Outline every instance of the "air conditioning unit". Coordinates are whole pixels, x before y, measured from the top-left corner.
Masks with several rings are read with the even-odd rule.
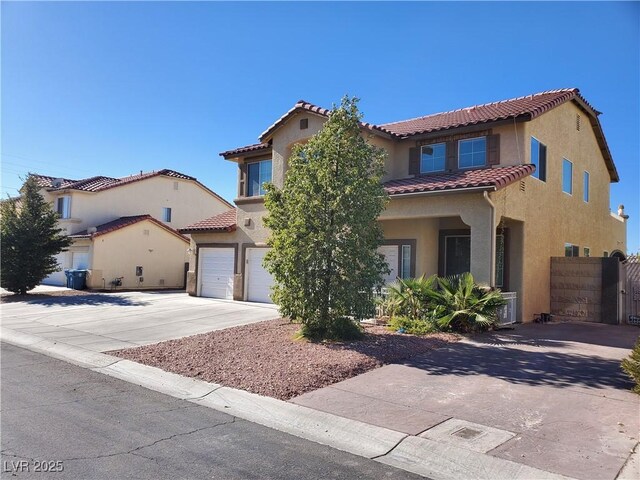
[[[55,188],[60,188],[64,180],[65,179],[59,178],[57,178],[52,181],[52,186]]]
[[[88,234],[93,234],[97,232],[97,227],[90,227],[86,229]]]

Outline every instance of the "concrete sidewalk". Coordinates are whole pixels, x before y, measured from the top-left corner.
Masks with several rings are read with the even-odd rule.
[[[2,325],[15,331],[35,335],[66,344],[79,346],[92,351],[100,352],[143,345],[271,319],[278,318],[277,309],[274,305],[221,300],[190,296],[181,291],[151,292],[94,293],[78,296],[37,296],[27,301],[3,303],[0,307],[2,315]],[[66,290],[59,287],[37,287],[34,293],[50,293],[51,289]]]
[[[594,324],[549,324],[545,325],[520,325],[513,331],[495,332],[460,342],[402,365],[392,364],[293,399],[293,403],[444,443],[461,446],[540,469],[582,479],[614,479],[638,442],[640,431],[640,397],[629,391],[632,385],[620,368],[620,360],[628,355],[640,331],[637,327]]]

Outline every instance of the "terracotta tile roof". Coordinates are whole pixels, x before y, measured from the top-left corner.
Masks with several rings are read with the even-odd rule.
[[[286,120],[299,111],[306,111],[327,117],[331,114],[329,109],[323,108],[300,99],[293,107],[275,122],[264,132],[259,137],[260,141],[263,141],[280,126],[286,122]],[[392,137],[392,132],[388,131],[384,127],[365,122],[361,122],[362,127],[369,130],[374,130]]]
[[[612,181],[619,182],[619,177],[598,118],[599,112],[592,107],[576,88],[569,88],[546,91],[526,96],[459,109],[396,122],[376,125],[362,122],[362,127],[380,133],[393,139],[400,140],[413,136],[463,127],[507,120],[520,121],[528,121],[568,101],[572,101],[585,111],[593,129]],[[260,135],[260,141],[264,142],[271,134],[297,112],[306,111],[327,117],[331,111],[305,101],[301,100]],[[235,150],[231,150],[222,154],[226,159]],[[255,144],[245,147],[241,147],[235,151],[255,147]]]
[[[232,205],[217,194],[201,183],[194,177],[169,169],[163,169],[156,171],[142,173],[120,178],[116,178],[101,176],[96,176],[79,180],[64,179],[48,176],[36,174],[29,174],[36,178],[40,186],[54,191],[71,189],[89,192],[98,192],[159,176],[163,176],[195,182],[222,202],[232,208]],[[59,186],[53,186],[57,179],[60,181]]]
[[[209,218],[199,221],[183,228],[179,230],[182,233],[207,232],[230,232],[235,230],[237,225],[236,222],[236,210],[235,208]]]
[[[487,190],[498,190],[533,173],[536,167],[530,164],[521,165],[467,170],[452,172],[435,173],[399,180],[394,180],[384,183],[384,188],[390,196],[395,195],[428,192],[434,192],[486,187]]]
[[[114,178],[102,176],[96,176],[80,180],[60,179],[54,177],[35,174],[30,174],[37,179],[39,184],[43,187],[58,190],[73,189],[91,192],[96,192],[142,180],[162,175],[187,180],[196,180],[196,178],[168,169],[161,169],[163,170],[138,174],[120,178]],[[59,186],[54,185],[55,180],[62,180]]]
[[[480,105],[473,106],[452,111],[433,114],[412,119],[380,125],[397,136],[402,137],[467,126],[526,116],[528,120],[536,117],[570,100],[579,96],[579,90],[575,88],[541,92],[536,94]]]
[[[245,153],[253,152],[257,152],[270,149],[271,145],[267,143],[259,143],[245,146],[230,150],[220,153],[220,155],[226,158],[234,155]]]
[[[157,220],[147,213],[143,215],[129,216],[119,218],[115,220],[96,226],[96,231],[91,233],[87,229],[70,235],[71,238],[93,238],[113,232],[142,221],[150,221],[180,238],[185,241],[189,241],[190,240],[176,230]]]

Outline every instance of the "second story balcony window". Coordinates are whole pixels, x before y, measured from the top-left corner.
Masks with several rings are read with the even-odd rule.
[[[420,173],[426,173],[444,171],[445,169],[446,145],[445,143],[438,143],[440,144],[427,145],[421,146]]]
[[[265,194],[264,184],[271,182],[272,176],[272,159],[247,164],[247,197],[256,196],[261,196]]]
[[[67,219],[71,217],[70,212],[70,208],[71,196],[59,196],[56,201],[56,210],[60,218]]]
[[[486,165],[486,158],[487,150],[486,137],[481,137],[465,140],[460,140],[458,145],[459,151],[459,168],[464,168],[481,167]]]

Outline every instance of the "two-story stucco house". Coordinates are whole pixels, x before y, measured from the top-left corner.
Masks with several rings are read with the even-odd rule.
[[[400,277],[437,274],[448,275],[471,271],[477,281],[517,293],[518,319],[531,322],[535,313],[550,311],[550,257],[567,255],[604,256],[626,249],[626,219],[610,212],[610,183],[618,181],[618,175],[595,109],[574,89],[563,89],[380,125],[362,123],[362,133],[370,142],[387,150],[384,185],[391,199],[380,219],[386,240],[381,250],[392,269],[387,281]],[[301,100],[259,137],[260,143],[222,152],[223,157],[238,164],[238,196],[235,209],[189,226],[181,231],[193,235],[188,288],[191,294],[268,302],[271,278],[261,265],[269,233],[263,226],[264,209],[262,184],[269,181],[282,188],[292,146],[315,134],[327,119],[329,111]]]
[[[66,285],[64,269],[77,268],[88,269],[87,283],[90,288],[109,288],[119,282],[122,289],[183,288],[185,280],[185,264],[188,260],[189,239],[177,230],[201,218],[228,211],[230,204],[191,176],[165,169],[121,178],[113,178],[101,176],[75,180],[32,174],[42,187],[40,192],[59,214],[59,225],[73,240],[72,247],[58,255],[58,263],[62,270],[45,279],[44,284]]]

